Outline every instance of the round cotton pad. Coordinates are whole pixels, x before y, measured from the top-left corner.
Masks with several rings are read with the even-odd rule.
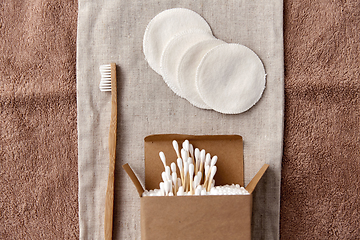
[[[190,103],[199,108],[206,109],[211,109],[202,99],[199,94],[195,83],[196,71],[202,59],[207,52],[213,48],[221,44],[225,44],[225,42],[218,39],[212,39],[210,40],[202,41],[193,46],[186,51],[180,62],[178,70],[178,78],[179,86],[183,95]]]
[[[190,29],[200,29],[209,33],[212,34],[210,27],[204,19],[198,14],[188,9],[182,8],[172,8],[164,11],[155,16],[149,23],[145,31],[143,41],[143,51],[146,59],[151,68],[156,72],[161,75],[160,68],[160,61],[161,55],[166,45],[171,38],[175,35],[183,31]]]
[[[194,45],[200,42],[211,39],[216,39],[213,35],[205,31],[194,29],[185,32],[176,36],[167,44],[163,53],[161,57],[160,63],[160,67],[162,74],[164,80],[168,85],[175,93],[181,97],[185,97],[184,96],[180,87],[177,79],[178,75],[178,68],[181,60],[186,51]]]
[[[265,87],[266,76],[263,64],[257,55],[251,49],[239,44],[224,44],[216,47],[209,51],[204,57],[200,63],[196,75],[196,84],[201,97],[208,106],[221,113],[230,114],[235,114],[243,112],[252,107],[261,97]]]

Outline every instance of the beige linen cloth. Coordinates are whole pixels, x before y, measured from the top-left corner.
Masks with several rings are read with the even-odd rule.
[[[79,201],[80,239],[103,239],[104,201],[108,170],[108,136],[110,113],[110,94],[99,91],[98,85],[100,80],[99,65],[115,62],[118,66],[118,135],[115,192],[114,227],[114,239],[140,239],[140,203],[137,191],[120,166],[125,163],[129,163],[140,178],[144,180],[143,138],[149,134],[168,133],[195,134],[238,134],[244,137],[244,151],[245,183],[247,184],[264,163],[268,163],[270,167],[257,187],[254,197],[253,239],[279,239],[280,182],[283,134],[283,108],[284,103],[283,84],[283,5],[281,0],[231,1],[171,1],[138,0],[130,1],[89,1],[79,0],[78,19],[77,52],[78,133]],[[143,34],[148,23],[158,12],[175,7],[189,8],[200,14],[211,26],[214,36],[229,43],[240,43],[252,49],[263,61],[267,75],[266,89],[260,101],[247,112],[236,115],[225,115],[212,111],[199,109],[174,94],[167,86],[160,76],[150,68],[144,58],[142,47]]]

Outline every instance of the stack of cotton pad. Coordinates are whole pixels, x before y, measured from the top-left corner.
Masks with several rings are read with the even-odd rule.
[[[226,114],[237,114],[246,111],[254,105],[261,97],[265,87],[265,72],[264,67],[260,59],[251,49],[239,44],[229,44],[214,37],[208,24],[200,15],[188,9],[179,8],[162,11],[151,20],[146,29],[143,41],[143,49],[145,57],[150,67],[161,76],[174,93],[181,97],[186,99],[195,106],[204,109],[211,109]]]

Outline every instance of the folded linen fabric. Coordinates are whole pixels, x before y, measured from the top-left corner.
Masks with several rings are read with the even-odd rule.
[[[253,235],[254,239],[278,239],[280,196],[280,183],[283,131],[283,77],[282,0],[230,1],[167,1],[162,2],[149,0],[121,1],[90,1],[79,0],[77,47],[78,132],[79,199],[80,239],[102,239],[104,235],[103,231],[105,192],[108,169],[108,153],[107,140],[110,111],[110,97],[101,93],[97,88],[100,80],[99,65],[116,62],[118,66],[118,116],[118,138],[115,192],[114,239],[140,239],[140,201],[132,184],[119,166],[128,161],[140,179],[144,179],[143,138],[148,135],[159,133],[208,134],[240,134],[244,139],[245,185],[265,162],[271,165],[255,191],[254,198]],[[227,116],[216,112],[197,108],[191,105],[186,100],[176,96],[150,67],[144,58],[142,46],[145,29],[150,20],[160,12],[175,7],[188,8],[198,13],[212,26],[214,36],[226,42],[243,44],[253,50],[262,59],[267,75],[267,86],[260,101],[252,108],[243,114]]]

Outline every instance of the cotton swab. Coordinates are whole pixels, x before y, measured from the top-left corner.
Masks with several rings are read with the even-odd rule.
[[[183,196],[184,194],[184,188],[181,186],[180,186],[177,192],[177,196]]]
[[[198,183],[199,185],[202,179],[202,174],[203,176],[202,172],[199,171],[197,174],[199,181],[200,182]]]
[[[165,194],[165,189],[164,182],[160,182],[159,187],[160,187],[160,191],[163,197]]]
[[[205,175],[204,184],[204,188],[206,188],[210,174],[209,168],[210,170],[210,165],[206,165],[205,168]]]
[[[188,155],[187,151],[183,148],[181,150],[181,157],[184,163],[187,162],[188,156]]]
[[[189,163],[189,174],[190,194],[192,195],[194,194],[193,183],[194,167],[195,166],[191,163],[190,165]]]
[[[176,172],[176,165],[173,161],[170,166],[171,167],[171,171],[174,172]]]
[[[193,183],[193,187],[195,190],[198,186],[200,181],[199,179],[199,176],[197,175],[195,175]]]
[[[184,179],[183,186],[185,191],[188,191],[187,183],[186,179],[187,181],[187,176],[189,168],[189,166],[188,162],[185,162],[184,165]]]
[[[205,165],[210,165],[211,157],[210,153],[207,153],[206,156],[205,161]]]
[[[168,180],[166,174],[165,170],[163,173],[162,171],[161,177],[162,175],[162,179],[164,182]]]
[[[177,189],[177,176],[176,172],[172,172],[172,176],[173,190],[176,195]]]
[[[214,165],[211,169],[211,174],[208,182],[209,182],[207,187],[207,191],[210,191],[210,189],[212,185],[213,178],[217,170],[217,167],[215,166]]]
[[[166,195],[169,195],[170,191],[172,187],[171,180],[164,182],[164,188]]]
[[[195,192],[194,196],[195,195],[201,195],[201,190],[200,189],[196,189]]]
[[[216,155],[212,157],[214,158],[211,159],[210,167],[213,167],[217,162],[218,158]]]
[[[171,175],[170,168],[169,166],[166,166],[165,169],[166,176],[169,181],[171,179]]]
[[[184,186],[184,175],[183,162],[181,158],[179,158],[177,159],[177,163],[180,173],[181,180],[182,184],[180,185]]]
[[[172,162],[168,167],[166,164],[166,158],[163,152],[159,152],[159,156],[164,166],[165,170],[161,174],[163,182],[160,183],[160,191],[151,194],[166,196],[185,195],[203,195],[204,190],[206,195],[214,187],[215,183],[214,176],[217,170],[216,164],[218,160],[217,156],[211,157],[210,153],[206,153],[205,149],[200,150],[196,148],[186,140],[182,144],[183,149],[179,152],[178,142],[173,139],[173,146],[177,156],[178,156],[176,163]],[[178,178],[177,167],[178,166],[180,174]],[[200,183],[204,177],[204,184]]]
[[[189,144],[189,150],[190,156],[192,159],[194,164],[194,148],[192,144]]]
[[[188,157],[188,162],[187,160],[189,167],[189,173],[186,179],[187,185],[186,187],[187,191],[191,190],[189,189],[190,179],[191,181],[190,172],[190,165],[192,164],[193,166],[193,162],[191,157]]]
[[[162,162],[164,166],[165,169],[166,167],[166,161],[165,154],[163,152],[159,152],[159,155]]]
[[[200,150],[197,148],[196,147],[194,152],[195,162],[195,172],[197,173],[199,171],[200,163]]]
[[[190,144],[188,140],[185,140],[182,145],[185,150],[185,151],[189,152],[190,146]]]
[[[200,170],[198,170],[202,173],[203,173],[205,158],[206,154],[205,156],[206,153],[204,149],[202,149],[200,153]]]
[[[177,191],[182,184],[181,179],[179,178],[177,178]]]
[[[172,145],[173,143],[173,147],[176,153],[178,159],[179,157],[180,159],[179,149],[178,142],[175,140],[173,140]]]

